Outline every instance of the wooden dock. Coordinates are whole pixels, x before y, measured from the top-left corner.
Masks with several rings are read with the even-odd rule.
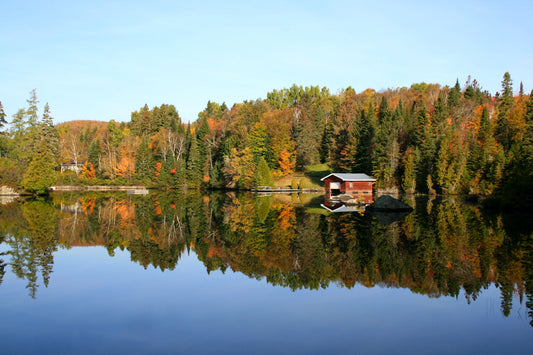
[[[105,185],[91,186],[64,185],[63,185],[54,186],[50,187],[50,191],[56,192],[71,191],[131,191],[129,190],[136,191],[148,191],[145,186],[109,186]]]
[[[281,188],[280,188],[279,188],[257,187],[259,188],[251,189],[252,192],[261,193],[316,193],[320,193],[324,192],[324,189],[315,189],[309,188],[303,189]]]

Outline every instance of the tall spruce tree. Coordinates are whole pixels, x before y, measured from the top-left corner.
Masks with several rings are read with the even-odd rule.
[[[53,123],[53,119],[50,114],[50,109],[48,103],[46,103],[43,112],[41,123],[41,139],[43,139],[47,142],[48,146],[54,157],[55,162],[59,160],[59,134],[56,128]]]
[[[378,187],[393,187],[393,178],[396,172],[399,160],[399,150],[397,125],[393,118],[393,114],[390,108],[386,97],[382,97],[378,112],[378,124],[375,141],[375,147],[373,153],[373,177],[376,178]]]
[[[149,139],[146,135],[141,141],[140,145],[137,149],[137,155],[135,165],[135,174],[137,179],[141,180],[144,184],[149,184],[153,178],[154,169],[153,166],[153,157],[151,151],[149,147]]]
[[[89,147],[88,157],[88,161],[92,164],[94,169],[97,174],[99,174],[100,164],[101,154],[100,143],[98,139],[97,139],[93,141]]]
[[[54,173],[55,164],[53,155],[48,146],[47,142],[43,139],[39,143],[21,183],[25,190],[31,193],[39,195],[46,194],[48,193],[48,188],[54,184],[55,180],[55,171]]]
[[[450,109],[450,111],[455,112],[456,108],[460,105],[461,97],[461,89],[457,78],[455,85],[454,86],[454,87],[449,90],[448,97],[448,105]]]
[[[498,141],[503,147],[506,153],[508,152],[511,146],[511,131],[509,123],[509,119],[508,115],[513,105],[513,93],[512,82],[510,74],[506,72],[503,77],[502,83],[502,91],[500,97],[498,109],[498,118],[496,130],[496,137]]]
[[[2,129],[7,123],[6,119],[6,114],[5,114],[3,106],[1,100],[0,103],[0,129]]]
[[[188,180],[187,185],[190,187],[200,187],[202,183],[202,166],[200,162],[200,154],[198,146],[198,142],[196,134],[191,134],[190,146],[188,150],[187,169],[187,178]]]
[[[356,121],[354,131],[356,138],[356,144],[354,162],[353,171],[364,173],[371,175],[373,171],[372,159],[375,135],[375,114],[373,105],[371,105],[368,110],[362,110],[359,120]]]

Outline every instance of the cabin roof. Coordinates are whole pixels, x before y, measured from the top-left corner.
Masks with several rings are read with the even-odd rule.
[[[323,181],[332,176],[334,176],[344,181],[365,181],[374,182],[377,180],[363,173],[332,173],[321,179],[321,181]]]

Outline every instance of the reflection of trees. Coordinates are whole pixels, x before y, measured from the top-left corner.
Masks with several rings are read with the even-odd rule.
[[[7,265],[7,263],[2,259],[9,253],[5,252],[0,252],[0,285],[2,284],[3,278],[5,274],[5,268]],[[5,236],[4,236],[0,234],[0,244],[2,244],[5,240]]]
[[[0,207],[1,236],[11,249],[0,257],[0,283],[8,264],[17,276],[27,280],[31,296],[35,297],[39,275],[47,286],[53,264],[53,254],[59,245],[68,246],[104,245],[112,256],[116,248],[129,251],[133,260],[146,268],[150,266],[163,270],[175,268],[184,252],[193,249],[208,271],[232,269],[254,278],[266,278],[267,282],[296,290],[325,288],[332,283],[350,288],[357,284],[371,287],[375,285],[406,288],[431,297],[448,296],[457,297],[462,289],[469,302],[474,301],[482,290],[494,282],[502,293],[501,310],[507,316],[512,308],[513,294],[526,299],[529,315],[533,319],[533,238],[527,218],[512,219],[508,216],[489,216],[476,207],[463,204],[453,199],[442,201],[438,198],[431,201],[422,197],[411,200],[416,210],[402,220],[385,226],[369,214],[331,214],[311,213],[304,208],[285,203],[271,196],[257,198],[231,193],[205,196],[195,193],[186,194],[170,192],[145,196],[129,196],[125,194],[93,194],[55,196],[55,204],[43,201],[24,202],[20,208]]]
[[[10,250],[6,254],[10,256],[10,264],[15,275],[20,278],[27,280],[27,287],[32,298],[35,298],[38,287],[39,271],[42,278],[43,284],[47,287],[49,283],[50,276],[53,266],[53,254],[57,249],[57,234],[56,230],[58,213],[50,202],[42,200],[36,200],[23,203],[21,207],[22,215],[18,218],[19,224],[9,232],[6,242],[10,246]]]
[[[461,288],[469,301],[476,299],[482,289],[494,282],[502,291],[502,312],[507,316],[512,306],[512,294],[529,297],[526,305],[531,311],[531,276],[526,273],[531,270],[531,237],[516,240],[512,231],[505,230],[501,218],[485,215],[476,207],[465,205],[453,199],[445,201],[417,198],[415,211],[404,220],[385,226],[369,215],[349,214],[310,214],[301,209],[270,201],[266,204],[231,196],[224,207],[224,220],[219,239],[197,241],[205,246],[197,251],[201,260],[210,265],[218,265],[224,270],[227,266],[255,278],[266,277],[268,282],[294,289],[327,287],[332,281],[349,288],[358,283],[370,287],[377,284],[390,287],[407,287],[413,291],[433,297],[459,295]],[[270,209],[266,213],[263,205],[268,205]]]

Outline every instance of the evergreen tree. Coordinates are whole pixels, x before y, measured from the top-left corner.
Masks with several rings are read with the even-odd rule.
[[[347,173],[352,172],[353,164],[353,155],[352,153],[355,148],[355,138],[353,134],[347,129],[341,129],[335,137],[335,142],[333,151],[332,156],[332,160],[330,163],[333,170],[337,172],[343,172]]]
[[[1,131],[2,129],[7,123],[6,118],[5,120],[6,115],[3,107],[1,101],[0,102],[0,158],[6,155],[7,151],[7,143],[8,145],[7,137],[4,132]]]
[[[354,131],[356,138],[356,144],[353,171],[364,173],[371,175],[373,170],[372,163],[372,158],[374,145],[375,131],[375,117],[374,108],[372,105],[367,111],[365,110],[361,111],[360,119],[356,121]]]
[[[209,145],[208,139],[210,132],[208,121],[206,115],[202,119],[201,124],[196,135],[198,147],[198,159],[197,164],[201,171],[201,177],[209,177],[211,168],[211,148]]]
[[[271,173],[267,163],[264,157],[261,157],[255,173],[255,185],[256,187],[267,186],[272,186]]]
[[[88,157],[88,162],[91,163],[96,173],[98,174],[100,166],[101,152],[100,147],[100,143],[98,139],[97,139],[93,141],[92,142],[89,148]]]
[[[461,89],[459,83],[457,78],[455,86],[451,89],[449,90],[448,97],[448,105],[451,111],[454,112],[456,108],[460,105],[461,97]]]
[[[200,161],[200,154],[198,146],[198,141],[196,135],[192,134],[189,148],[188,152],[187,167],[187,185],[191,187],[200,187],[202,183],[202,167]]]
[[[20,165],[25,166],[31,158],[37,146],[40,142],[40,126],[37,113],[38,111],[37,105],[38,101],[35,90],[32,90],[30,98],[27,100],[28,104],[28,108],[18,110],[10,124],[10,152],[12,156]]]
[[[333,148],[333,128],[331,123],[327,123],[324,128],[321,141],[320,150],[320,159],[321,163],[330,162],[332,157],[331,153]]]
[[[54,173],[55,164],[52,152],[49,150],[47,142],[43,139],[42,139],[38,146],[36,151],[21,183],[25,190],[31,193],[40,195],[48,193],[48,188],[52,186],[55,182],[55,171]]]
[[[306,115],[302,114],[298,124],[293,130],[294,139],[296,143],[296,164],[297,168],[302,168],[309,165],[317,164],[320,158],[319,153],[320,134],[317,130],[312,120]]]
[[[376,178],[378,187],[393,187],[393,178],[397,170],[399,159],[399,150],[397,125],[393,118],[393,114],[391,111],[386,97],[382,97],[378,112],[378,126],[375,141],[375,148],[373,152],[373,177]]]
[[[148,137],[145,136],[141,141],[140,145],[137,149],[137,155],[135,165],[135,173],[137,178],[147,184],[153,179],[154,168],[153,167],[153,157],[151,151],[149,147]]]
[[[27,101],[28,105],[26,112],[28,123],[31,126],[35,126],[37,125],[39,120],[38,113],[38,108],[37,106],[39,102],[37,97],[36,90],[37,89],[33,89],[30,93],[30,97]]]
[[[4,111],[4,110],[1,100],[0,102],[0,129],[2,129],[7,123],[6,118],[5,120],[6,115]]]
[[[498,111],[498,118],[496,130],[496,137],[498,141],[503,147],[505,152],[508,152],[511,146],[511,132],[510,128],[508,115],[513,105],[513,96],[512,81],[509,73],[507,71],[504,75],[502,82],[502,91],[499,102]]]
[[[54,157],[54,161],[59,161],[59,134],[56,128],[53,123],[53,120],[50,114],[50,108],[47,102],[45,105],[41,122],[41,139],[43,139],[47,142],[48,146]]]
[[[427,193],[434,186],[428,186],[428,182],[433,172],[437,147],[435,136],[432,125],[430,123],[427,110],[425,105],[421,105],[416,114],[415,135],[415,143],[419,152],[416,162],[416,186],[418,192]]]
[[[402,188],[405,193],[411,194],[415,192],[416,184],[416,162],[418,159],[419,153],[418,149],[413,149],[411,146],[405,153],[403,157],[403,161],[402,163],[403,167],[402,184]]]

